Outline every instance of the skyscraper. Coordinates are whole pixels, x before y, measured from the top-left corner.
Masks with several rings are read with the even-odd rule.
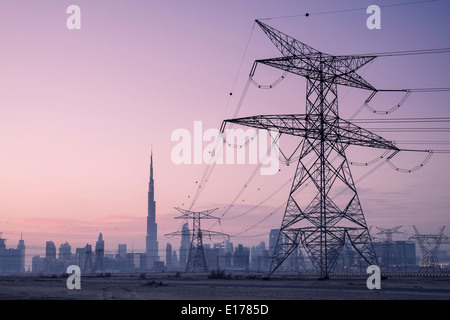
[[[170,243],[167,243],[166,246],[166,266],[168,269],[172,268],[172,247]]]
[[[272,256],[275,250],[277,243],[278,238],[280,233],[280,230],[278,229],[272,229],[270,230],[269,239],[269,255]]]
[[[17,247],[17,248],[20,252],[20,272],[24,272],[25,270],[25,244],[23,239],[22,238],[22,232],[21,234],[21,240],[20,238],[19,243]]]
[[[70,244],[66,241],[65,243],[60,245],[59,250],[58,259],[62,261],[66,262],[70,261],[71,257],[71,248]]]
[[[46,244],[46,258],[49,259],[55,260],[56,258],[56,247],[53,241],[47,241]]]
[[[100,269],[103,273],[104,269],[104,241],[102,235],[102,234],[100,231],[98,239],[96,243],[95,250],[95,265],[94,270],[97,271],[97,269]]]
[[[181,243],[179,251],[179,266],[181,270],[185,270],[191,241],[190,231],[189,230],[188,224],[187,222],[183,224],[182,229],[182,234]]]
[[[148,258],[147,263],[148,263],[148,267],[152,267],[155,261],[159,261],[158,250],[157,232],[156,215],[156,205],[154,191],[153,165],[152,153],[151,151],[150,164],[150,176],[148,198],[148,208],[147,225],[146,248],[146,253]]]

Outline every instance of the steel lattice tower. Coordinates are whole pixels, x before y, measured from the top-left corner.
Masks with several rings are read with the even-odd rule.
[[[415,226],[413,226],[415,232],[415,236],[409,238],[417,241],[420,247],[422,254],[422,260],[421,265],[427,268],[431,267],[434,271],[435,266],[438,265],[438,257],[437,257],[440,245],[442,240],[446,240],[449,238],[443,234],[445,227],[440,228],[440,232],[437,234],[421,234]]]
[[[94,273],[94,269],[92,263],[92,247],[90,244],[86,244],[85,249],[85,258],[83,272],[87,272],[87,268],[89,267],[92,273]]]
[[[213,236],[225,236],[229,238],[229,236],[223,233],[206,230],[201,230],[201,219],[215,219],[219,220],[219,218],[211,215],[211,213],[217,210],[217,208],[199,212],[195,212],[179,208],[174,208],[183,214],[174,218],[177,219],[193,219],[193,229],[188,232],[192,235],[189,251],[186,267],[186,272],[207,272],[208,270],[203,244],[203,237],[206,236],[210,237]],[[183,231],[166,234],[166,236],[183,235],[188,231],[184,229]]]
[[[393,143],[373,133],[340,118],[338,110],[338,84],[373,91],[378,91],[355,72],[360,68],[376,58],[376,56],[333,56],[319,51],[257,20],[256,22],[282,54],[280,57],[255,61],[250,74],[252,78],[259,63],[286,71],[306,78],[306,114],[272,115],[263,115],[225,120],[222,124],[221,133],[228,122],[261,129],[272,130],[302,138],[300,155],[288,199],[269,273],[269,277],[301,243],[319,272],[319,278],[327,278],[344,245],[348,240],[367,264],[376,264],[377,260],[358,195],[345,153],[346,147],[353,145],[400,151]],[[302,187],[309,187],[314,195],[308,198]]]
[[[390,228],[383,228],[375,227],[380,231],[376,234],[380,235],[384,235],[385,250],[385,254],[384,261],[382,261],[382,264],[386,266],[387,269],[389,269],[390,265],[395,259],[393,236],[395,234],[403,234],[405,233],[399,231],[399,229],[403,226],[396,226],[398,227]]]

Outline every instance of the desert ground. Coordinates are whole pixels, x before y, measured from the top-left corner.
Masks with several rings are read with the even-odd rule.
[[[367,277],[338,277],[325,280],[319,280],[315,277],[298,276],[294,277],[274,277],[267,281],[258,275],[230,275],[226,278],[216,279],[209,279],[208,274],[166,273],[148,273],[146,274],[122,274],[81,276],[81,288],[69,290],[66,285],[67,279],[64,275],[56,276],[0,276],[0,300],[7,300],[233,300],[238,301],[253,300],[450,300],[450,276],[433,277],[427,276],[401,277],[389,277],[381,279],[381,289],[369,290],[366,285]]]

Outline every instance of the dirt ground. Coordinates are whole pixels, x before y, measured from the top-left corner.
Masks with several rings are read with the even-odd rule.
[[[232,277],[228,279],[210,279],[205,275],[182,274],[178,276],[167,274],[125,275],[112,275],[107,277],[91,276],[81,276],[81,289],[68,290],[66,283],[67,277],[30,277],[0,277],[0,300],[7,300],[410,300],[450,300],[450,277],[435,278],[423,277],[399,278],[389,278],[381,280],[381,289],[369,290],[366,285],[366,278],[339,278],[320,281],[314,278],[276,278],[265,280],[259,277]]]

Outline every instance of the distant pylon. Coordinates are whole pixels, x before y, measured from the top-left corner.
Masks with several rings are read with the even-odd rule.
[[[188,231],[192,236],[185,272],[207,272],[208,270],[204,249],[203,244],[203,237],[206,236],[210,237],[213,236],[226,236],[229,240],[229,236],[223,233],[206,230],[202,230],[200,223],[201,219],[220,219],[217,217],[211,216],[211,213],[218,209],[217,208],[199,212],[190,211],[179,208],[174,208],[183,214],[174,218],[177,219],[193,219],[193,229]],[[183,231],[166,234],[168,236],[182,235],[187,232],[184,229]]]
[[[415,226],[413,226],[415,231],[415,235],[409,238],[417,241],[421,249],[422,256],[421,267],[427,269],[431,268],[433,272],[438,265],[438,253],[441,242],[449,238],[443,234],[445,226],[441,227],[439,234],[421,234]]]
[[[83,272],[86,273],[87,271],[88,266],[90,270],[93,274],[94,271],[92,261],[92,247],[90,244],[86,244],[85,249],[85,259],[84,263]]]
[[[398,227],[390,228],[385,228],[375,227],[380,231],[376,234],[380,235],[384,235],[384,236],[383,240],[385,244],[385,248],[383,260],[381,262],[386,269],[388,270],[392,267],[391,264],[393,264],[395,260],[396,254],[394,251],[394,247],[393,236],[395,234],[403,234],[405,233],[398,230],[403,226],[396,226]]]

